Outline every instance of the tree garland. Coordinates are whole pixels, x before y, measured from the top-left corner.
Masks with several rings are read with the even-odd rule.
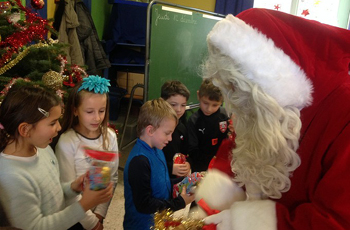
[[[11,0],[11,4],[16,4],[20,9],[25,12],[26,17],[27,27],[21,25],[17,23],[14,23],[9,20],[9,24],[13,23],[15,27],[19,28],[21,31],[16,32],[9,36],[3,41],[0,42],[0,49],[7,50],[2,56],[0,60],[0,67],[2,67],[12,59],[13,54],[18,53],[21,48],[27,44],[33,41],[34,39],[43,40],[49,29],[52,29],[48,22],[48,20],[44,19],[37,15],[37,13],[33,13],[28,9],[23,6],[19,0]]]

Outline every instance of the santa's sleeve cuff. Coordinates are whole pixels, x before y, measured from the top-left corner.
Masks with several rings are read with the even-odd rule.
[[[277,222],[275,202],[268,200],[257,200],[253,201],[243,201],[235,202],[231,207],[231,220],[233,230],[277,230]]]

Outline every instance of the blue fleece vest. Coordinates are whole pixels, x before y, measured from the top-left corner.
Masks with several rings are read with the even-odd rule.
[[[141,140],[137,139],[136,143],[129,155],[124,169],[124,185],[125,207],[125,212],[124,221],[123,225],[125,230],[143,230],[141,229],[149,230],[154,224],[153,218],[153,214],[144,214],[137,211],[133,201],[131,188],[128,182],[128,173],[130,161],[137,156],[144,156],[148,158],[151,170],[151,180],[152,196],[159,199],[168,200],[170,197],[171,189],[171,185],[169,176],[163,151],[155,148],[152,149],[148,144]]]

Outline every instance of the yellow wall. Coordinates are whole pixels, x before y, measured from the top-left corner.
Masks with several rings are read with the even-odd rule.
[[[56,3],[55,5],[54,0],[48,0],[46,1],[47,5],[47,18],[50,19],[54,17],[55,10],[56,8]]]
[[[214,12],[216,0],[162,0],[162,1],[179,5],[196,8],[208,11]]]

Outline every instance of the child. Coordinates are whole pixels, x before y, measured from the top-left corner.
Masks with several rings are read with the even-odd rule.
[[[164,155],[161,149],[163,149],[171,139],[171,135],[177,124],[177,116],[171,105],[161,98],[150,101],[147,101],[141,108],[138,120],[137,130],[138,138],[135,145],[130,153],[125,166],[124,173],[125,216],[123,225],[125,230],[132,230],[136,229],[141,230],[149,230],[153,224],[153,215],[156,211],[160,211],[169,208],[175,211],[183,208],[194,200],[194,196],[185,194],[185,188],[180,195],[174,199],[171,199],[172,188]]]
[[[62,133],[56,146],[56,153],[59,163],[61,175],[61,181],[66,182],[77,178],[88,170],[89,166],[89,162],[84,151],[84,146],[99,150],[118,151],[117,138],[115,132],[107,127],[109,108],[108,89],[109,83],[107,79],[92,75],[82,80],[70,93],[63,117]],[[103,219],[106,215],[109,203],[105,203],[97,206],[94,210],[87,212],[85,218],[79,222],[85,229],[90,230],[101,224]],[[67,204],[70,204],[77,200],[81,199],[81,194],[76,197],[67,200]],[[112,175],[117,183],[117,169],[116,174]],[[118,161],[115,168],[118,169]]]
[[[178,124],[175,129],[172,135],[172,139],[163,149],[164,154],[167,162],[168,171],[171,178],[176,178],[176,176],[187,176],[190,172],[190,165],[187,161],[185,164],[174,164],[173,158],[176,153],[181,153],[187,156],[187,131],[186,127],[180,119],[184,115],[186,108],[188,98],[189,100],[190,93],[186,86],[179,81],[168,81],[163,84],[161,91],[161,97],[169,103],[174,109],[179,120]]]
[[[200,108],[189,118],[188,125],[188,151],[189,155],[192,160],[192,166],[191,164],[192,171],[197,172],[206,171],[212,158],[214,157],[223,139],[227,138],[228,126],[228,117],[221,105],[223,101],[223,98],[219,88],[213,85],[211,81],[207,80],[204,80],[201,85],[199,91],[197,91],[198,101],[199,99]]]
[[[58,121],[61,114],[61,107],[59,99],[54,94],[39,87],[29,86],[19,86],[13,85],[0,107],[0,197],[11,226],[23,229],[45,230],[50,229],[67,229],[83,218],[87,210],[101,203],[109,201],[113,191],[112,184],[106,189],[98,191],[92,191],[86,186],[81,200],[74,202],[69,206],[65,208],[65,197],[72,197],[82,190],[82,184],[84,175],[68,182],[60,184],[58,162],[49,144],[61,128]]]

